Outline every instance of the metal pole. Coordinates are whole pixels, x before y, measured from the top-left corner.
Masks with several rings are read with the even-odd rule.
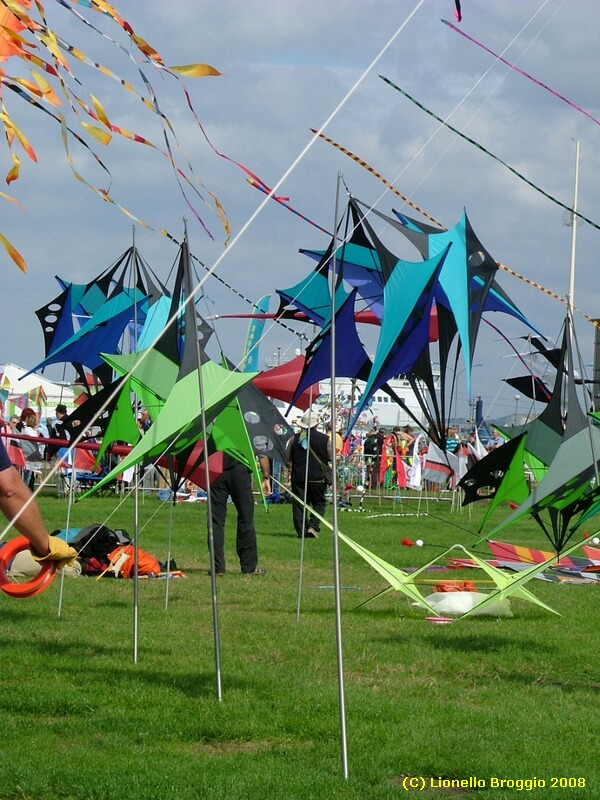
[[[336,403],[336,375],[335,364],[336,348],[335,325],[336,297],[336,255],[335,238],[337,229],[339,205],[339,197],[342,174],[338,171],[336,186],[336,196],[334,218],[334,243],[331,268],[331,408],[332,434],[332,458],[333,462],[332,477],[332,500],[333,550],[335,613],[336,641],[338,674],[339,716],[342,774],[344,779],[348,779],[348,764],[343,664],[343,650],[341,616],[341,602],[339,556],[337,492],[337,483],[336,468],[337,464],[336,449],[337,414]]]
[[[297,595],[296,618],[297,624],[300,620],[302,591],[304,554],[306,525],[307,511],[307,494],[310,454],[310,433],[312,421],[311,419],[312,399],[312,385],[309,394],[309,426],[307,430],[307,452],[304,479],[303,506],[301,543]]]
[[[176,501],[176,492],[173,490],[173,495],[169,501],[169,511],[168,534],[167,559],[167,573],[165,593],[165,610],[168,610],[170,584],[171,580],[171,567],[172,539],[173,517],[173,507]]]
[[[578,140],[576,143],[576,159],[575,168],[574,193],[572,223],[571,253],[570,266],[570,270],[569,291],[567,297],[569,314],[572,315],[574,302],[575,270],[576,241],[577,221],[578,189],[579,173],[579,152],[580,144]]]
[[[133,477],[134,483],[134,510],[133,533],[133,575],[134,579],[133,592],[133,663],[137,665],[138,657],[139,628],[138,624],[139,610],[139,481],[142,474],[139,463],[134,469]],[[137,264],[135,238],[135,227],[132,231],[133,288],[134,294],[137,287]],[[133,345],[134,353],[137,353],[137,303],[134,303],[134,338]],[[137,402],[136,404],[136,418],[137,416]]]
[[[71,452],[72,462],[71,475],[69,483],[67,516],[66,519],[66,539],[68,542],[68,533],[70,526],[71,513],[73,501],[74,483],[76,479],[75,460],[75,448]],[[64,591],[65,569],[61,570],[57,615],[60,619],[62,612],[62,604]],[[62,477],[57,469],[56,475],[57,477],[57,481],[61,481]],[[68,450],[67,452],[67,459],[68,457]]]
[[[218,609],[217,586],[214,551],[214,534],[212,522],[212,506],[210,494],[210,477],[204,392],[201,351],[196,329],[196,316],[195,303],[191,298],[193,293],[190,269],[191,264],[190,260],[187,229],[187,222],[184,218],[184,241],[182,245],[184,249],[182,255],[185,260],[185,269],[184,282],[186,298],[186,321],[193,320],[192,324],[186,326],[186,336],[193,336],[196,344],[196,352],[198,371],[199,395],[201,411],[201,424],[204,443],[204,469],[207,499],[207,519],[211,583],[211,600],[213,619],[213,634],[215,661],[215,687],[217,700],[222,702],[222,691],[219,624]]]

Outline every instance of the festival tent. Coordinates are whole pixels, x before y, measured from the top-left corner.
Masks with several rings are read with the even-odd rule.
[[[287,403],[291,403],[301,376],[305,360],[302,354],[293,359],[269,370],[263,371],[253,378],[253,385],[261,391],[266,397],[273,397]],[[316,400],[320,393],[318,383],[306,388],[296,400],[295,404],[303,411],[308,409],[312,402]]]
[[[5,417],[28,405],[39,408],[43,417],[54,416],[56,405],[62,403],[71,408],[74,402],[74,394],[71,382],[65,383],[54,382],[44,376],[34,373],[14,364],[7,363],[0,366],[0,396],[4,398],[5,406]],[[39,403],[34,399],[39,396]]]

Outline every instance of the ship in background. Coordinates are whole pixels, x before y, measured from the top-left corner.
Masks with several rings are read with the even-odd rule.
[[[356,428],[367,430],[374,426],[388,428],[410,426],[415,428],[416,420],[425,427],[426,421],[416,396],[408,380],[402,377],[389,380],[388,384],[404,405],[400,405],[381,389],[376,392],[369,403],[367,408],[361,413]],[[360,380],[345,378],[338,378],[335,383],[338,414],[345,418],[358,402],[366,383]],[[317,403],[329,408],[330,404],[331,385],[329,381],[324,381],[319,384],[320,397]]]
[[[404,405],[400,405],[382,389],[376,391],[368,406],[361,414],[355,428],[357,433],[369,431],[372,427],[383,427],[389,430],[396,426],[403,427],[407,425],[413,428],[421,427],[427,429],[426,419],[413,388],[406,377],[399,376],[388,381],[389,386]],[[357,405],[365,386],[365,381],[343,377],[336,379],[336,409],[340,421],[339,428],[343,431],[347,425],[351,410]],[[475,397],[470,401],[468,416],[455,416],[451,423],[462,433],[470,432],[476,427],[484,444],[492,435],[491,425],[484,419],[483,402],[482,397]],[[330,419],[330,381],[321,381],[319,385],[319,396],[315,399],[314,408],[319,410],[324,421]],[[288,410],[288,404],[274,398],[270,399],[289,421],[293,422],[301,417],[304,412],[295,406]],[[265,361],[265,368],[270,369],[285,363],[280,351]],[[433,371],[436,384],[440,379],[439,372]],[[299,349],[294,354],[294,358],[302,353]]]
[[[400,405],[382,389],[376,392],[366,408],[361,414],[355,428],[359,431],[368,430],[374,426],[389,428],[409,425],[414,428],[418,422],[426,428],[426,420],[416,395],[407,379],[402,376],[387,381],[389,386],[404,405]],[[357,404],[366,385],[364,381],[345,377],[336,378],[336,404],[338,416],[341,420],[341,429],[348,419],[352,410]],[[321,410],[323,418],[329,418],[331,386],[329,380],[319,382],[319,395],[315,400],[314,407]],[[303,414],[302,410],[296,407],[289,409],[286,403],[271,398],[282,414],[292,422]],[[279,350],[266,360],[265,369],[271,369],[286,363]],[[302,354],[299,349],[294,354],[294,358]],[[439,374],[434,377],[439,381]]]

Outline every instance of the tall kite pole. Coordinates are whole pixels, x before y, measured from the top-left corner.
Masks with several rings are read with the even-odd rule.
[[[574,192],[573,207],[571,218],[572,224],[569,290],[567,296],[567,318],[568,322],[579,360],[579,369],[583,379],[585,375],[585,370],[582,364],[574,328],[574,321],[573,317],[574,305],[575,274],[576,256],[576,247],[578,220],[577,210],[578,204],[579,165],[580,149],[580,143],[576,140],[575,163]],[[590,445],[592,453],[596,486],[600,481],[597,453],[595,453],[594,440],[592,430],[592,422],[590,416],[586,414],[588,429],[590,437]],[[588,406],[588,400],[586,396],[586,385],[584,379],[583,388],[586,410]],[[574,363],[569,366],[574,370]]]
[[[134,467],[133,479],[134,485],[133,555],[133,663],[137,664],[138,654],[139,628],[138,624],[139,616],[139,483],[142,473],[139,464]],[[133,290],[136,291],[138,279],[137,266],[137,256],[135,234],[135,227],[132,231],[132,271]],[[138,310],[136,297],[134,304],[133,349],[136,356],[138,351]],[[137,399],[135,405],[137,418]]]
[[[333,229],[334,233],[334,244],[331,265],[331,364],[330,397],[333,469],[332,470],[332,512],[335,612],[336,638],[337,654],[340,733],[342,772],[344,779],[348,779],[348,765],[343,662],[342,630],[341,623],[341,603],[339,557],[337,490],[336,469],[337,465],[336,446],[337,419],[336,398],[336,372],[335,365],[336,353],[335,322],[336,300],[336,267],[337,249],[335,245],[339,208],[339,197],[342,174],[338,172],[336,185],[335,216]]]
[[[567,298],[568,302],[568,312],[572,322],[574,302],[575,272],[576,250],[577,213],[578,197],[579,167],[579,150],[580,144],[578,140],[576,144],[575,169],[574,190],[574,196],[572,212],[572,227],[571,250],[570,268],[569,291]]]
[[[202,435],[204,443],[204,467],[207,501],[207,518],[211,587],[211,599],[213,619],[213,633],[215,664],[215,688],[217,700],[222,702],[222,691],[220,645],[217,588],[214,547],[214,534],[212,520],[212,503],[210,493],[210,477],[208,443],[202,368],[202,360],[196,324],[196,310],[192,277],[187,228],[187,220],[184,218],[184,237],[182,255],[184,262],[185,312],[185,332],[186,338],[193,335],[195,343],[198,374]]]

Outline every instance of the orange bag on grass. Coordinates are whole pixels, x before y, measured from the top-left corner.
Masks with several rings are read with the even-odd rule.
[[[450,581],[436,584],[433,591],[442,593],[447,592],[476,592],[477,590],[475,584],[470,581]]]
[[[108,556],[109,561],[114,564],[120,560],[123,555],[129,556],[123,562],[120,567],[118,575],[123,578],[131,578],[134,566],[134,545],[118,546]],[[159,563],[153,556],[138,547],[138,575],[159,574],[161,570]]]

